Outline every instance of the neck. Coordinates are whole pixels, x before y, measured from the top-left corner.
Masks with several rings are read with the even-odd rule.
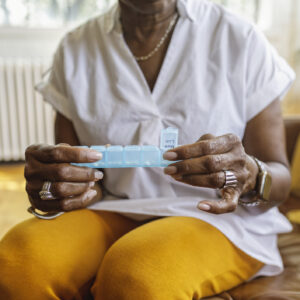
[[[141,35],[146,36],[157,30],[165,28],[176,11],[176,0],[119,0],[121,11],[121,21],[123,30],[126,34]]]

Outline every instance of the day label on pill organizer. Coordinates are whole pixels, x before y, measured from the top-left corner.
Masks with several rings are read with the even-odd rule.
[[[178,146],[178,129],[171,127],[161,130],[160,148],[156,146],[148,145],[141,146],[137,145],[119,146],[121,145],[103,146],[102,145],[96,146],[91,146],[90,149],[92,149],[102,153],[102,159],[96,162],[92,163],[73,163],[73,165],[94,168],[124,168],[147,167],[165,167],[174,162],[168,161],[163,159],[163,154],[167,151],[174,148]],[[80,147],[88,148],[87,146],[82,146]]]

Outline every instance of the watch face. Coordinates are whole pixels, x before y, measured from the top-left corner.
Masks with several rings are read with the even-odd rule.
[[[258,177],[258,183],[259,181],[258,189],[259,197],[263,200],[269,200],[271,190],[272,182],[272,178],[271,176],[268,172],[264,171],[260,173]]]

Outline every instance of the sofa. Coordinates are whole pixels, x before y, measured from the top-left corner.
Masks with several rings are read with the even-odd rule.
[[[269,300],[300,300],[300,219],[299,224],[295,223],[293,225],[294,229],[291,233],[279,235],[278,243],[285,267],[284,271],[280,275],[272,277],[263,277],[255,279],[247,283],[241,285],[216,297],[207,298],[207,300]],[[300,133],[300,117],[290,118],[285,120],[285,125],[287,145],[287,152],[290,163],[292,163],[298,138]],[[292,190],[289,199],[279,207],[282,213],[287,214],[293,210],[300,209],[300,196],[298,192],[296,196]],[[296,155],[300,155],[298,151]]]
[[[285,270],[280,275],[272,277],[263,277],[255,279],[247,283],[241,285],[231,290],[214,297],[207,298],[204,300],[300,300],[300,224],[293,224],[295,229],[290,233],[280,235],[278,239],[279,248],[284,262]],[[298,118],[290,118],[285,120],[285,125],[287,144],[287,150],[289,161],[292,162],[293,157],[298,137],[300,133],[300,117]],[[300,196],[296,196],[292,192],[289,198],[280,208],[282,213],[287,214],[291,211],[296,209],[300,209]],[[85,300],[91,300],[93,299],[92,295],[88,293],[89,285],[88,283],[85,287],[86,293],[89,294]]]

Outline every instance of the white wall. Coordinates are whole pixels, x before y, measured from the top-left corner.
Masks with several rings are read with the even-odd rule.
[[[0,57],[8,57],[43,58],[48,58],[52,56],[57,46],[60,39],[64,34],[66,30],[62,29],[36,29],[30,28],[0,27]]]

